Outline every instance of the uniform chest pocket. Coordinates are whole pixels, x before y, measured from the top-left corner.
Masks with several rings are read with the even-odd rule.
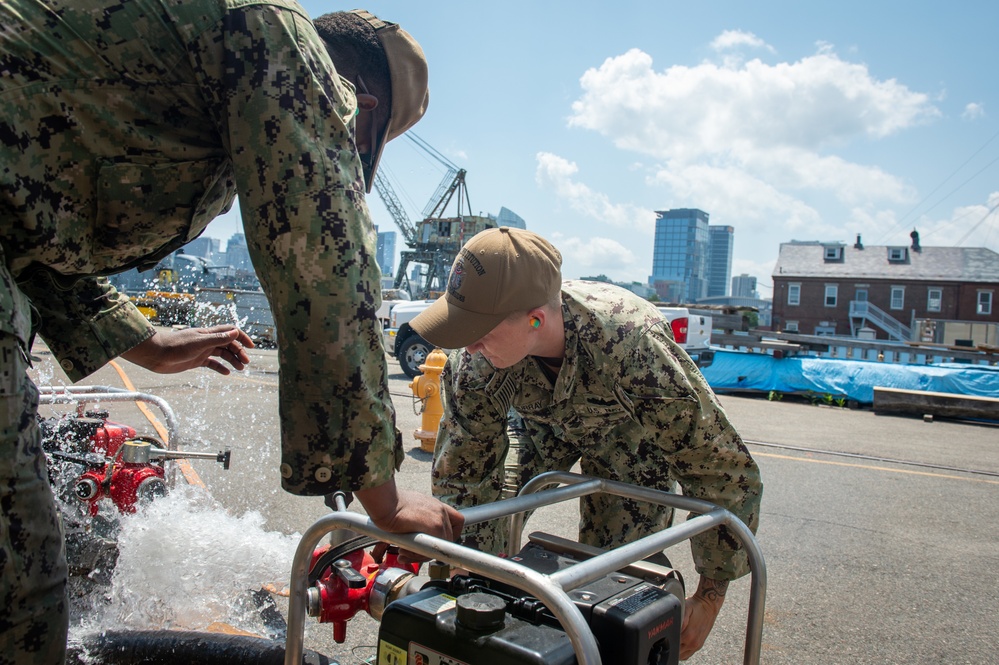
[[[565,436],[581,445],[601,442],[616,427],[630,418],[628,411],[617,401],[609,398],[605,399],[594,396],[589,396],[584,399],[573,401],[562,410],[561,425]]]
[[[228,160],[207,160],[150,164],[109,162],[101,167],[98,184],[93,254],[97,269],[113,268],[148,255],[172,240],[189,240],[198,234],[210,221],[230,204],[235,193]]]

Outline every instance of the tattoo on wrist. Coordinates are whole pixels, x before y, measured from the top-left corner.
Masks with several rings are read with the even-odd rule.
[[[723,601],[726,594],[729,583],[727,580],[715,580],[708,578],[702,578],[699,584],[699,588],[696,595],[700,596],[705,600],[714,603]]]

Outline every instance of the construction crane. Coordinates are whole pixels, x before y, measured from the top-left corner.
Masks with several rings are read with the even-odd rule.
[[[466,171],[456,166],[412,131],[404,135],[418,147],[443,165],[448,171],[422,212],[424,219],[416,224],[411,221],[402,206],[383,170],[376,172],[374,186],[390,215],[398,226],[409,249],[401,252],[400,265],[393,284],[396,289],[405,289],[415,299],[436,297],[444,291],[451,267],[464,241],[482,230],[496,226],[495,221],[488,217],[472,215],[465,179]],[[407,273],[412,263],[425,265],[425,277],[422,286],[411,284]],[[452,200],[456,202],[456,215],[448,217],[444,215]]]

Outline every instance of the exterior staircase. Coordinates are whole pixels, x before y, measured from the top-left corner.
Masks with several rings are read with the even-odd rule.
[[[881,309],[867,301],[850,301],[850,313],[851,335],[856,336],[859,329],[867,322],[875,325],[886,332],[891,340],[903,342],[911,341],[911,329],[897,320]]]

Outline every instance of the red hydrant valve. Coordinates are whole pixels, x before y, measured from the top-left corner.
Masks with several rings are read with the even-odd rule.
[[[379,579],[388,574],[395,580],[402,576],[413,577],[418,570],[419,564],[403,566],[398,563],[398,548],[393,547],[384,557],[381,564],[377,563],[368,552],[361,550],[354,551],[335,561],[307,593],[307,612],[310,616],[317,617],[320,623],[333,623],[333,639],[339,644],[346,640],[346,623],[362,610],[372,613],[371,603],[373,598],[377,609],[384,601],[384,583],[379,584]],[[318,560],[325,548],[313,554],[313,561]]]

